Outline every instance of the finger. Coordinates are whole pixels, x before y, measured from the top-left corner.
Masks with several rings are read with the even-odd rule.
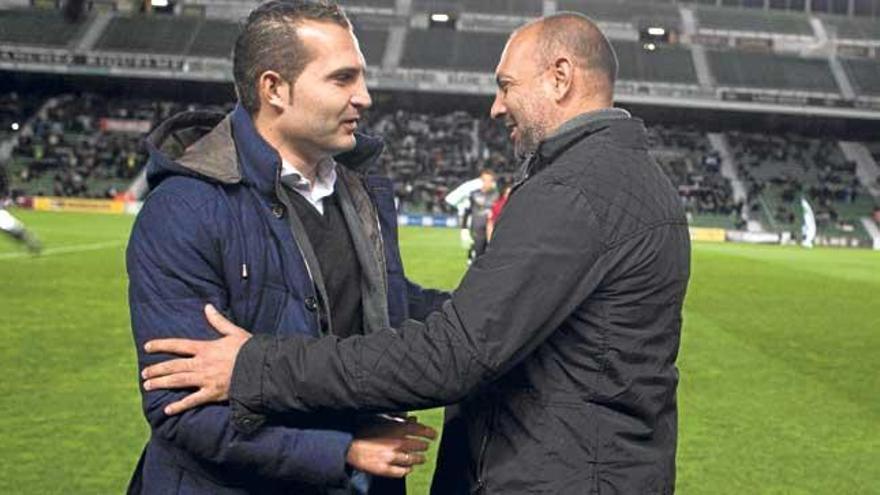
[[[409,474],[412,470],[412,467],[404,467],[393,465],[389,465],[384,471],[381,475],[385,477],[394,478],[402,478]]]
[[[198,374],[193,373],[180,373],[151,379],[144,382],[143,386],[146,391],[161,389],[174,389],[200,387],[201,385]]]
[[[250,333],[226,319],[213,305],[207,304],[205,307],[205,314],[208,321],[218,332],[224,335],[240,335],[249,336]]]
[[[202,342],[200,341],[185,339],[169,338],[171,339],[160,339],[148,341],[144,346],[144,350],[148,353],[152,354],[157,353],[164,353],[175,354],[185,356],[191,356],[197,353]]]
[[[410,436],[421,437],[433,440],[437,438],[437,431],[429,426],[424,425],[420,423],[407,423],[405,428],[406,434]]]
[[[400,448],[400,450],[410,452],[423,452],[429,449],[429,443],[425,441],[414,438],[405,439]]]
[[[405,467],[409,467],[417,465],[425,464],[425,458],[423,455],[419,454],[403,452],[398,452],[395,456],[391,464],[396,466]]]
[[[204,389],[202,389],[194,393],[188,395],[179,401],[172,403],[165,407],[164,411],[166,415],[172,416],[193,408],[212,402],[216,401],[209,392]]]
[[[147,367],[141,372],[141,376],[143,379],[147,379],[159,377],[177,373],[192,371],[192,359],[188,358],[181,358],[179,359],[174,359],[155,364]]]

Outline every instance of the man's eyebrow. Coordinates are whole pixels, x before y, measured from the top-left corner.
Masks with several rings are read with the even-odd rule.
[[[328,78],[333,78],[341,76],[354,76],[362,74],[366,76],[366,69],[363,67],[350,66],[337,69],[331,72],[328,76]]]

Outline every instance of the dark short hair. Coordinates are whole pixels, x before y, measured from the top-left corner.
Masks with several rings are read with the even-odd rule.
[[[582,60],[585,69],[595,71],[606,76],[612,87],[616,79],[618,70],[618,61],[614,49],[604,34],[590,18],[583,14],[575,12],[561,12],[545,17],[540,21],[541,25],[542,52],[546,55],[550,55],[555,48],[561,47],[566,49],[574,56]]]
[[[260,5],[250,13],[237,38],[233,52],[233,71],[235,87],[240,103],[252,115],[259,111],[260,103],[258,82],[261,74],[269,70],[276,71],[293,85],[308,63],[312,60],[312,56],[297,35],[298,24],[304,21],[315,21],[332,23],[351,29],[351,23],[339,6],[334,3],[323,1],[285,0],[271,0]]]

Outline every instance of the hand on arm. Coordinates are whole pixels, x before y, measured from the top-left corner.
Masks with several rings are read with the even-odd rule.
[[[236,358],[240,349],[251,336],[249,332],[235,325],[221,315],[212,305],[208,304],[205,308],[205,315],[209,323],[223,336],[217,340],[206,341],[183,339],[162,339],[147,342],[144,347],[145,351],[150,354],[163,353],[188,356],[161,362],[143,369],[142,376],[145,380],[143,385],[145,390],[190,388],[197,388],[197,391],[165,407],[165,414],[173,415],[204,404],[227,400],[231,377]]]

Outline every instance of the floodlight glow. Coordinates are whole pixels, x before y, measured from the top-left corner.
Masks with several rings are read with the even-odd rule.
[[[451,17],[447,14],[442,14],[434,13],[436,14],[431,14],[430,18],[432,22],[436,22],[441,23],[449,22],[450,18]]]
[[[169,6],[169,0],[151,0],[151,6],[153,7],[160,8],[164,8]]]
[[[19,123],[15,122],[14,121],[11,125],[12,132],[13,131],[17,131],[21,128],[20,127]]]
[[[649,51],[653,51],[656,50],[656,45],[653,43],[648,43],[644,45],[643,44],[643,48]]]
[[[660,27],[651,27],[647,29],[647,33],[650,35],[655,36],[663,36],[666,34],[666,30],[664,28]]]

